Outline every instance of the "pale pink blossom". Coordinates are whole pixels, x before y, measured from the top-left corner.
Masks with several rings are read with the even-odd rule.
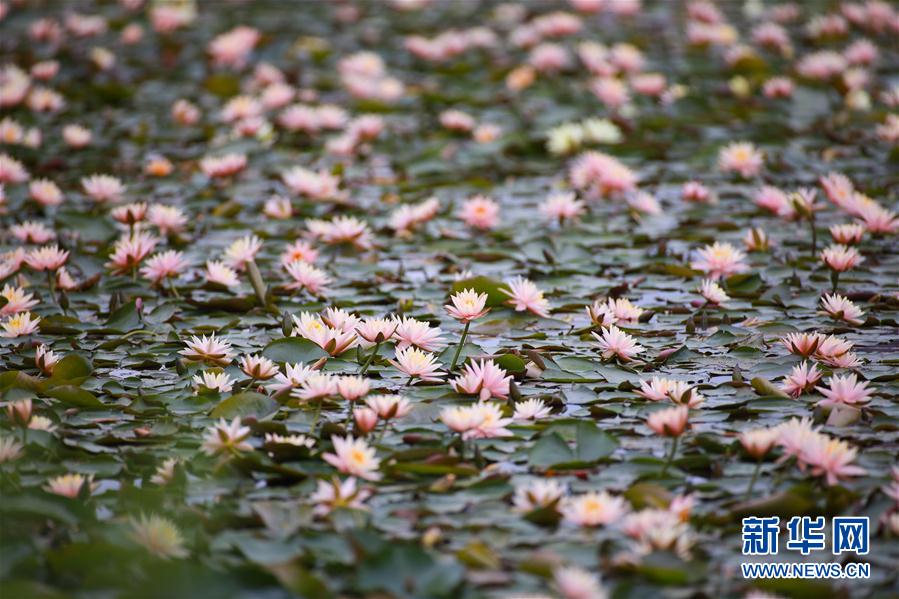
[[[338,394],[338,377],[328,373],[314,372],[304,378],[298,389],[294,389],[291,393],[292,396],[304,401],[311,401],[324,399]]]
[[[44,490],[49,493],[72,499],[78,498],[83,493],[89,497],[97,485],[93,481],[93,475],[73,474],[70,473],[52,478],[48,480]]]
[[[345,331],[325,324],[322,320],[307,312],[302,312],[299,317],[293,315],[294,328],[291,334],[309,339],[321,347],[331,355],[336,356],[357,345],[359,340],[354,330]]]
[[[822,262],[830,269],[837,272],[844,272],[854,268],[865,260],[854,247],[845,246],[837,244],[833,244],[823,250],[820,254]]]
[[[388,360],[391,364],[411,379],[418,378],[423,381],[434,382],[440,381],[441,377],[445,376],[444,372],[440,370],[440,364],[433,354],[425,352],[414,347],[408,347],[405,349],[396,349],[396,360]]]
[[[899,231],[899,216],[893,211],[887,209],[873,201],[864,203],[860,206],[859,215],[867,231],[875,235],[882,234],[891,234]]]
[[[757,460],[761,460],[774,446],[780,436],[780,430],[777,428],[758,428],[741,432],[738,438],[741,444],[748,454]]]
[[[65,200],[59,187],[53,182],[47,179],[36,179],[29,184],[29,194],[32,199],[43,206],[58,206]]]
[[[566,567],[556,567],[553,571],[553,582],[562,599],[608,599],[609,595],[607,590],[602,584],[598,575],[576,566],[568,566]],[[615,0],[607,5],[611,11],[633,10],[629,7],[635,4],[638,8],[640,0]],[[586,0],[577,0],[582,3]]]
[[[110,258],[106,265],[116,274],[121,274],[136,269],[142,260],[153,251],[159,240],[147,232],[137,231],[130,235],[123,237],[116,241]]]
[[[295,261],[284,264],[284,268],[293,280],[285,286],[287,289],[296,290],[304,290],[315,296],[326,295],[329,291],[328,286],[334,280],[324,271],[307,262],[296,260]]]
[[[0,297],[4,298],[6,302],[0,309],[0,316],[6,316],[27,311],[38,303],[31,293],[26,293],[23,288],[6,284],[0,292]]]
[[[563,499],[560,505],[560,511],[565,521],[579,526],[590,527],[607,525],[619,522],[629,510],[628,504],[623,498],[610,495],[604,491],[600,492],[592,491],[587,493]]]
[[[345,194],[339,189],[340,179],[323,169],[317,172],[297,166],[282,173],[282,179],[287,187],[296,194],[315,200],[345,200]]]
[[[747,231],[742,240],[745,248],[751,252],[764,252],[770,250],[771,242],[767,234],[763,228],[759,227],[753,227]]]
[[[520,276],[511,279],[504,282],[507,288],[500,288],[500,291],[511,298],[506,302],[513,307],[515,311],[528,311],[538,316],[545,318],[549,318],[549,302],[545,299],[542,291],[532,282]]]
[[[846,175],[836,172],[830,172],[826,176],[822,176],[819,181],[824,190],[827,197],[833,204],[852,213],[850,209],[855,203],[856,190],[852,182]]]
[[[354,376],[346,375],[337,378],[337,392],[342,398],[348,401],[357,401],[365,396],[369,393],[371,384],[369,380],[360,376]]]
[[[30,243],[39,244],[44,243],[56,237],[55,231],[49,228],[43,223],[36,221],[25,221],[25,222],[13,225],[9,229],[12,236],[24,243]]]
[[[787,194],[782,190],[773,186],[763,186],[756,191],[753,196],[753,201],[760,207],[780,216],[787,216],[791,214],[793,210],[789,202]]]
[[[628,322],[633,323],[639,321],[645,310],[634,304],[627,298],[609,298],[606,303],[608,307],[614,315],[616,322]]]
[[[219,35],[212,39],[207,48],[215,64],[222,66],[241,67],[246,63],[248,56],[258,42],[260,35],[259,31],[254,28],[245,26],[239,26],[227,32]]]
[[[368,406],[355,408],[353,410],[353,418],[356,425],[356,429],[364,434],[367,434],[376,428],[378,421],[378,414]]]
[[[689,415],[689,407],[685,405],[678,406],[656,411],[651,414],[647,420],[647,426],[659,435],[677,437],[681,435],[687,427]]]
[[[234,287],[239,285],[239,279],[236,271],[228,266],[224,262],[218,261],[207,261],[206,264],[205,278],[207,282],[222,285],[226,287]]]
[[[197,123],[201,115],[199,108],[195,105],[187,100],[183,99],[178,99],[172,106],[171,113],[174,120],[179,124],[189,126]]]
[[[590,90],[599,100],[603,104],[611,110],[616,110],[621,108],[630,101],[630,94],[626,83],[622,80],[611,77],[601,77],[592,81],[590,85]]]
[[[147,219],[149,223],[155,226],[162,235],[166,235],[183,231],[187,222],[187,217],[181,209],[175,206],[170,206],[158,204],[154,204],[149,207]]]
[[[342,472],[368,480],[378,480],[382,477],[377,471],[380,466],[380,461],[376,456],[375,449],[370,447],[364,440],[350,437],[333,436],[331,440],[334,447],[334,453],[327,453],[323,455],[324,460]]]
[[[464,366],[460,376],[451,381],[453,388],[459,393],[473,395],[477,395],[482,402],[494,397],[507,400],[510,390],[510,384],[512,377],[503,369],[495,364],[494,360],[473,360]]]
[[[265,357],[258,355],[245,354],[240,359],[238,364],[240,368],[245,374],[253,379],[260,380],[267,380],[273,378],[278,372],[278,368],[273,361]]]
[[[681,194],[684,200],[691,202],[704,203],[709,203],[713,201],[713,197],[709,189],[703,184],[697,181],[686,181],[681,188]]]
[[[542,399],[532,398],[516,403],[514,407],[513,419],[521,421],[534,420],[540,420],[550,415],[552,409]]]
[[[476,122],[472,116],[459,110],[446,110],[439,115],[439,120],[442,127],[454,131],[469,132],[474,129]]]
[[[274,377],[274,382],[268,385],[267,389],[274,394],[278,394],[301,387],[305,381],[315,370],[311,365],[307,366],[301,362],[295,364],[285,363],[284,367],[285,373],[276,373]]]
[[[599,342],[602,353],[603,360],[611,360],[614,356],[624,362],[633,360],[636,356],[644,351],[644,348],[636,342],[635,338],[620,329],[614,325],[611,325],[607,328],[603,328],[601,336],[594,332],[590,334]]]
[[[0,154],[0,184],[7,183],[21,183],[28,180],[30,176],[28,172],[22,164],[22,163],[6,154]]]
[[[804,462],[810,467],[812,475],[825,477],[827,484],[831,486],[838,484],[842,479],[867,474],[866,470],[858,466],[852,464],[858,452],[857,448],[852,448],[844,441],[827,437],[826,435],[811,436],[802,451]]]
[[[472,289],[465,289],[449,297],[453,305],[445,305],[444,307],[451,316],[456,319],[467,323],[483,316],[488,313],[490,309],[485,307],[488,296],[486,293],[478,293]]]
[[[792,80],[787,77],[773,77],[764,82],[762,90],[765,97],[771,99],[775,99],[788,98],[792,97],[794,90],[794,86]]]
[[[476,195],[464,202],[458,216],[469,226],[477,229],[486,230],[492,229],[498,224],[499,220],[500,207],[496,202],[489,198],[480,195]]]
[[[566,494],[566,487],[555,479],[536,479],[525,485],[516,486],[513,498],[513,504],[515,511],[526,513],[541,509],[549,509],[556,510],[560,502]]]
[[[315,219],[307,219],[306,224],[307,228],[312,236],[321,240],[325,243],[331,245],[349,244],[358,250],[365,250],[373,248],[372,233],[367,223],[357,218],[349,216],[339,216],[330,221],[326,221]]]
[[[61,358],[45,344],[40,344],[35,350],[35,364],[45,375],[50,376],[53,372],[56,365]]]
[[[555,221],[561,224],[567,221],[575,221],[587,211],[584,202],[577,200],[574,193],[569,193],[563,192],[551,194],[539,207],[540,211],[548,220]]]
[[[692,386],[684,381],[654,376],[650,381],[641,380],[641,387],[637,394],[652,401],[662,401],[667,399],[677,404],[685,405],[692,408],[697,407],[705,401],[705,397]]]
[[[440,327],[433,327],[427,322],[420,321],[410,317],[403,316],[397,320],[397,326],[395,332],[395,337],[397,341],[397,349],[401,350],[411,347],[416,347],[422,350],[430,352],[436,351],[445,346]]]
[[[118,178],[107,175],[93,175],[93,176],[82,178],[81,181],[84,192],[94,201],[100,203],[110,203],[119,201],[122,197],[125,191],[125,186]]]
[[[164,252],[157,254],[147,260],[146,264],[142,267],[140,271],[143,277],[155,284],[160,284],[164,279],[171,278],[177,278],[188,268],[189,264],[181,251],[169,250]]]
[[[243,120],[255,118],[261,116],[263,108],[260,102],[254,97],[247,95],[240,95],[232,98],[224,105],[220,113],[220,119],[226,123],[236,123]]]
[[[65,264],[69,256],[69,251],[59,249],[57,245],[50,245],[30,250],[24,257],[24,262],[31,268],[37,271],[55,271]]]
[[[637,180],[637,175],[628,167],[612,156],[597,151],[589,151],[582,154],[573,162],[569,172],[569,178],[573,187],[582,190],[595,197],[605,197],[636,190]]]
[[[757,176],[764,164],[764,157],[762,152],[755,147],[752,143],[746,142],[733,142],[719,150],[718,163],[718,168],[725,172],[735,172],[746,178]]]
[[[856,223],[851,224],[840,224],[831,226],[829,230],[832,238],[837,244],[846,245],[854,245],[860,243],[864,236],[866,231],[865,227]]]
[[[324,310],[321,317],[322,321],[329,326],[339,330],[345,333],[354,333],[361,320],[358,316],[354,315],[343,309],[334,307],[329,307]]]
[[[695,258],[691,263],[691,268],[707,273],[708,277],[713,280],[748,271],[749,267],[744,261],[746,256],[743,252],[729,243],[716,242],[695,251]]]
[[[413,407],[409,400],[399,395],[379,394],[367,397],[365,401],[367,407],[375,412],[381,420],[387,420],[404,417],[412,411]]]
[[[803,361],[802,363],[794,366],[789,374],[781,385],[781,389],[786,393],[792,397],[799,397],[802,393],[810,391],[816,384],[823,374],[814,362]]]
[[[233,242],[225,251],[225,262],[238,271],[244,270],[249,262],[254,260],[256,256],[262,247],[262,241],[254,235],[247,235]]]
[[[802,77],[806,79],[824,81],[831,79],[843,73],[848,68],[848,63],[844,57],[836,51],[830,50],[822,50],[805,55],[797,61],[795,68],[797,73]]]
[[[203,452],[210,456],[227,454],[237,455],[254,450],[252,446],[247,440],[251,434],[251,428],[242,425],[241,417],[235,416],[230,423],[223,417],[215,424],[206,429],[201,448]]]
[[[247,158],[245,154],[235,153],[231,153],[219,156],[208,156],[203,158],[199,164],[200,168],[205,175],[210,178],[221,178],[230,177],[245,169],[247,164]]]
[[[4,329],[0,333],[0,337],[13,338],[30,335],[36,332],[41,318],[28,312],[19,312],[19,313],[9,316],[0,323],[0,328]]]
[[[625,198],[628,206],[633,209],[636,213],[652,215],[654,216],[662,214],[662,206],[654,195],[645,191],[638,191],[634,193],[628,194]]]
[[[543,73],[554,73],[565,69],[570,63],[571,58],[567,49],[563,45],[552,43],[542,43],[531,49],[528,57],[528,61],[534,68]]]
[[[369,343],[382,343],[392,339],[400,323],[399,321],[393,318],[368,318],[362,323],[357,325],[355,329],[358,335],[363,339]]]
[[[705,299],[708,304],[719,306],[725,304],[731,299],[723,289],[714,281],[705,278],[701,283],[698,289],[699,294]]]
[[[416,228],[422,224],[428,222],[436,216],[440,209],[440,201],[435,197],[431,197],[418,204],[410,205],[403,205],[394,210],[390,218],[389,226],[396,232],[397,236],[405,236],[410,234]]]
[[[851,301],[842,295],[836,294],[829,295],[825,294],[821,299],[822,309],[820,313],[828,315],[835,319],[844,321],[848,323],[856,326],[863,323],[864,312]]]
[[[608,302],[604,302],[596,299],[593,304],[586,306],[586,312],[592,324],[601,327],[607,327],[617,322],[618,318],[615,314],[613,309]]]
[[[313,511],[315,515],[321,517],[327,515],[336,509],[368,510],[364,503],[371,495],[371,491],[357,488],[356,478],[350,477],[342,482],[335,477],[329,481],[318,480],[316,490],[308,499],[315,504]]]
[[[234,354],[232,350],[231,345],[228,341],[217,338],[214,332],[207,337],[204,335],[199,337],[193,336],[185,342],[185,349],[178,351],[187,360],[193,362],[203,362],[210,365],[223,367],[228,365],[232,361]]]
[[[843,376],[837,375],[832,376],[828,382],[829,387],[815,387],[826,399],[819,401],[816,405],[827,407],[832,407],[838,405],[844,405],[852,407],[862,406],[871,400],[872,389],[868,389],[868,381],[858,381],[855,373]]]
[[[263,208],[263,213],[270,218],[280,220],[288,220],[293,214],[293,206],[290,200],[281,196],[274,195],[265,201]]]
[[[126,225],[133,225],[144,220],[147,210],[147,204],[143,202],[135,202],[113,208],[110,212],[110,216],[116,221]]]
[[[233,387],[233,381],[228,373],[222,372],[204,371],[201,373],[193,376],[192,380],[194,384],[194,389],[199,393],[205,391],[207,392],[212,391],[221,393],[230,392]]]
[[[629,81],[631,88],[637,93],[644,96],[657,97],[661,96],[667,85],[667,80],[664,74],[658,73],[638,73],[630,76]]]
[[[822,336],[816,333],[790,333],[780,341],[791,353],[799,355],[803,357],[808,357],[816,352],[823,339]]]

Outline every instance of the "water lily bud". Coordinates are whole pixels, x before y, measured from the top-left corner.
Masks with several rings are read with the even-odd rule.
[[[442,534],[440,529],[436,527],[429,527],[422,536],[422,544],[424,547],[429,549],[433,547],[441,540]]]
[[[12,402],[7,405],[7,411],[9,416],[12,421],[22,427],[26,427],[30,421],[32,416],[32,399],[25,399]]]

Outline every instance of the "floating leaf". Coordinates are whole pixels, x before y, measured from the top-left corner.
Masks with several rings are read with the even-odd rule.
[[[270,397],[254,392],[243,392],[231,396],[220,402],[210,413],[210,417],[231,419],[236,416],[242,419],[251,418],[261,420],[273,415],[278,411],[280,404]]]
[[[287,337],[270,342],[261,352],[263,356],[279,363],[290,363],[292,364],[302,362],[307,364],[315,361],[320,358],[328,356],[327,352],[312,341],[299,337]]]

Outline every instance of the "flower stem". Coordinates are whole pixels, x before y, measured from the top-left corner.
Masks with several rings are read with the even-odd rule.
[[[50,296],[55,305],[59,307],[59,302],[56,295],[55,275],[55,271],[47,270],[47,278]]]
[[[831,273],[832,293],[835,294],[837,293],[839,282],[840,272],[836,270],[832,270]]]
[[[381,430],[375,443],[376,446],[381,444],[382,441],[388,428],[389,424],[388,422],[385,422]]]
[[[817,234],[815,225],[815,221],[813,213],[808,220],[811,232],[811,256],[813,260],[817,252]]]
[[[671,447],[664,466],[661,472],[661,476],[664,476],[672,463],[674,458],[676,454],[679,441],[679,436],[674,436],[672,442]]]
[[[749,485],[746,494],[746,500],[749,500],[759,475],[762,463],[760,459],[756,465]]]
[[[375,346],[373,350],[363,365],[360,371],[359,375],[365,374],[370,365],[374,359],[374,358],[378,353],[381,342],[376,342]]]
[[[463,347],[470,325],[470,321],[466,321],[465,325],[463,329],[459,343],[451,364],[449,371],[453,371],[454,370]]]
[[[345,423],[345,427],[348,431],[352,424],[353,419],[354,401],[348,401],[347,411],[347,415]]]
[[[168,280],[169,288],[171,292],[176,299],[180,299],[180,295],[178,291],[173,278],[168,278]]]
[[[314,414],[314,418],[311,427],[310,432],[314,435],[318,425],[320,419],[322,406],[322,400],[316,401],[316,406]]]
[[[267,288],[260,272],[254,260],[249,260],[247,263],[247,273],[254,291],[260,307],[265,308],[267,303]]]

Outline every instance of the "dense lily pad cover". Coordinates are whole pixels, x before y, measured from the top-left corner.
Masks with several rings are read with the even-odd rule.
[[[0,368],[0,593],[4,597],[761,597],[893,597],[899,583],[899,216],[899,11],[890,2],[572,0],[511,3],[442,0],[201,2],[0,0]],[[742,517],[781,517],[781,560],[871,564],[865,580],[746,580],[740,574]],[[786,521],[802,516],[869,516],[871,550],[865,555],[786,551]]]

